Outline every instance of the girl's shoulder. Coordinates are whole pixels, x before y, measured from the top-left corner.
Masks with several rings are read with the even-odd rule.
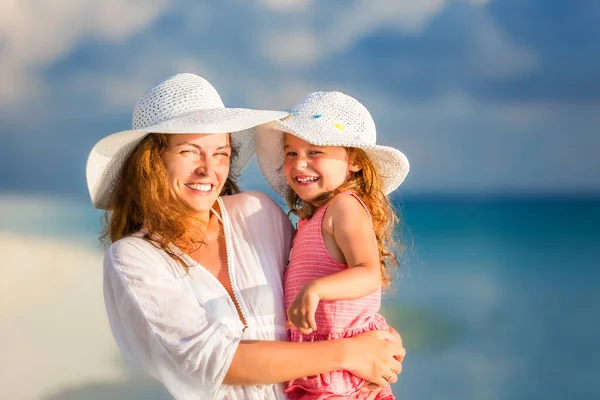
[[[343,221],[345,226],[350,221],[355,224],[370,223],[371,216],[369,211],[365,204],[359,196],[352,192],[342,192],[328,202],[323,216],[322,227],[328,233],[333,234],[334,226]]]
[[[333,213],[338,214],[342,214],[345,216],[350,216],[354,213],[361,213],[365,211],[370,215],[368,208],[360,196],[353,192],[347,191],[349,192],[344,192],[337,195],[327,203],[326,208],[327,206],[326,214],[330,214]]]

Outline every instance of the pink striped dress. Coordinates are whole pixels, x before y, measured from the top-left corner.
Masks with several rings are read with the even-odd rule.
[[[365,297],[353,300],[321,301],[315,315],[317,330],[310,334],[302,334],[294,326],[290,331],[290,341],[295,342],[317,341],[350,337],[360,333],[372,330],[387,330],[388,326],[384,318],[379,313],[381,298],[381,289]],[[329,275],[348,268],[348,265],[337,262],[329,254],[324,243],[322,231],[322,221],[328,205],[324,205],[308,220],[300,220],[290,256],[290,261],[285,274],[284,289],[286,309],[288,308],[298,293],[306,283],[317,278]],[[293,380],[287,383],[285,389],[289,399],[317,400],[326,399],[360,399],[359,390],[364,384],[364,380],[344,370],[340,370]],[[379,394],[377,399],[395,399],[389,386]],[[356,195],[348,193],[353,196],[366,208],[364,204]]]

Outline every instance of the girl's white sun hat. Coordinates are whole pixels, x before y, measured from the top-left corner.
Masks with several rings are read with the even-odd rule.
[[[409,162],[403,153],[391,147],[376,145],[376,131],[375,124],[368,110],[357,100],[343,93],[335,92],[315,92],[308,95],[290,111],[288,116],[258,128],[256,150],[259,166],[268,183],[281,198],[286,198],[289,187],[283,171],[285,155],[283,148],[284,133],[288,133],[317,146],[338,146],[359,148],[363,150],[376,168],[383,182],[383,189],[386,195],[392,192],[403,182],[409,171]]]
[[[134,109],[132,129],[112,134],[103,138],[94,145],[87,160],[86,175],[88,188],[93,205],[100,209],[109,209],[112,194],[124,163],[138,144],[150,133],[180,134],[185,133],[201,133],[208,134],[231,133],[231,144],[238,154],[231,164],[230,173],[236,175],[242,172],[254,153],[254,127],[283,117],[288,114],[283,111],[256,110],[237,108],[225,108],[217,91],[210,83],[201,77],[190,73],[181,73],[173,76],[148,89],[136,104]]]

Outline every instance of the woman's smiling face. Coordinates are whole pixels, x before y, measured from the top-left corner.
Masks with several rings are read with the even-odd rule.
[[[167,172],[167,180],[170,191],[178,198],[192,209],[200,213],[208,213],[213,206],[229,175],[231,154],[230,136],[227,132],[223,134],[177,134],[169,135],[168,148],[162,153],[161,157]]]

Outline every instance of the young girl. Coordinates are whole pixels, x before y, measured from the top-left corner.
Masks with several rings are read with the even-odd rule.
[[[386,196],[400,185],[408,173],[409,163],[404,154],[396,149],[376,145],[375,124],[367,109],[355,99],[340,92],[317,92],[309,95],[294,108],[287,117],[260,131],[257,137],[257,157],[262,171],[271,187],[286,200],[291,211],[299,217],[298,228],[285,277],[285,297],[291,341],[298,342],[329,340],[348,337],[370,330],[388,330],[386,322],[379,313],[382,286],[389,284],[388,266],[396,261],[391,249],[393,225],[396,219]],[[358,399],[366,396],[365,381],[346,371],[334,371],[329,373],[293,380],[287,383],[286,392],[290,399]],[[389,385],[380,391],[376,399],[394,399]],[[393,371],[384,371],[381,376],[387,380]]]

